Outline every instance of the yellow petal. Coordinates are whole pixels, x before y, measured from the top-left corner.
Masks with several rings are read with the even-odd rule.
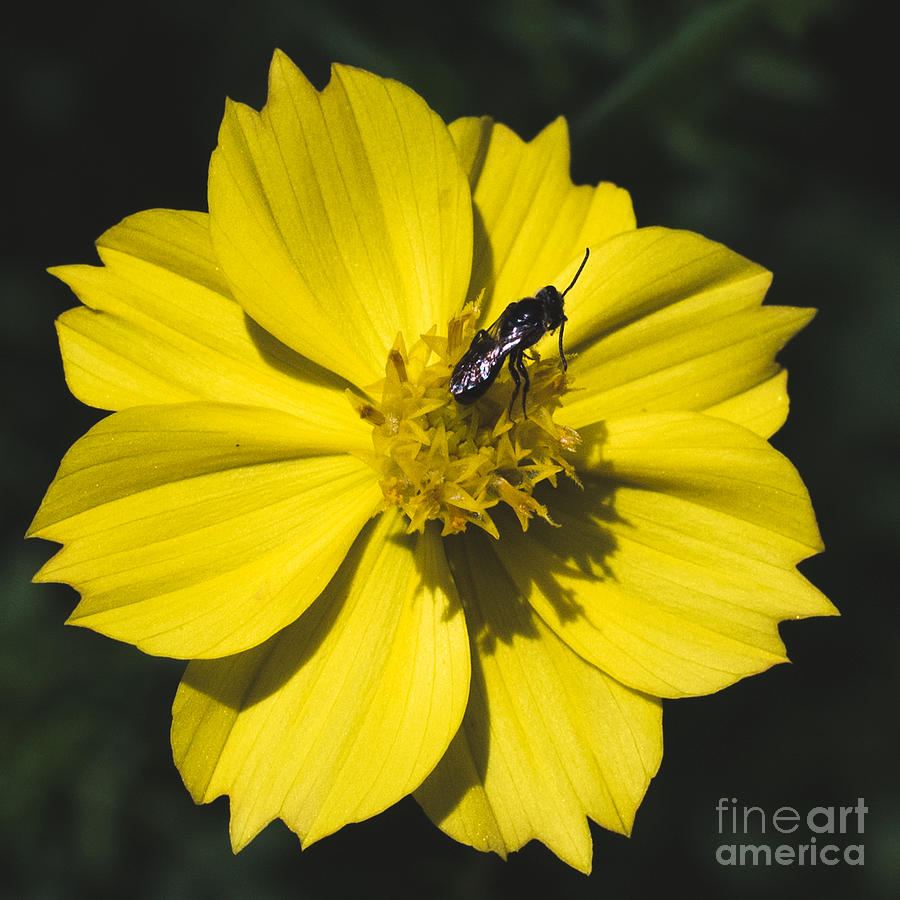
[[[83,595],[69,621],[134,644],[148,653],[187,658],[224,656],[256,645],[298,617],[323,589],[382,497],[371,469],[351,456],[310,455],[306,425],[279,411],[210,403],[127,409],[100,422],[68,451],[30,530],[30,535],[66,544],[38,573],[35,580],[67,582]]]
[[[772,277],[766,270],[713,242],[692,233],[650,227],[613,238],[593,253],[575,291],[567,297],[566,344],[572,355],[569,370],[572,390],[566,397],[560,420],[575,429],[608,418],[647,412],[707,409],[765,383],[781,371],[773,357],[789,338],[812,319],[813,311],[788,307],[759,307]],[[747,422],[772,418],[760,405],[770,403],[774,397],[762,391],[746,396],[744,406],[734,405],[732,415],[745,415]]]
[[[771,281],[771,273],[724,246],[694,233],[650,226],[614,236],[594,250],[574,290],[566,297],[566,337],[569,345],[583,351],[609,336],[628,345],[634,336],[665,334],[678,322],[703,323],[705,315],[713,310],[719,317],[759,306]],[[633,326],[634,334],[621,338],[626,326]]]
[[[299,353],[363,387],[382,377],[386,355],[400,330],[410,344],[435,323],[443,323],[462,303],[470,275],[472,220],[470,192],[446,126],[417,94],[400,84],[350,67],[334,66],[330,85],[318,93],[286,56],[277,51],[271,65],[268,102],[261,114],[239,104],[229,104],[210,165],[209,198],[213,239],[217,255],[239,302],[256,321]]]
[[[636,417],[584,430],[584,453],[577,466],[585,490],[561,482],[549,505],[558,530],[532,524],[526,540],[511,526],[496,551],[535,610],[571,648],[624,683],[662,697],[709,693],[786,659],[777,626],[782,619],[836,614],[834,607],[794,569],[797,562],[822,548],[806,490],[790,463],[755,434],[726,421],[695,414]]]
[[[580,262],[586,247],[602,243],[609,237],[636,227],[629,193],[607,182],[594,187],[573,185],[569,172],[570,154],[566,121],[560,117],[527,144],[507,127],[485,118],[464,118],[451,123],[450,128],[471,184],[476,211],[475,249],[470,295],[475,300],[483,290],[482,321],[493,322],[509,302],[530,295],[551,282],[563,290],[562,273],[573,261]]]
[[[416,788],[445,751],[463,716],[469,684],[469,659],[465,622],[436,529],[428,528],[423,535],[407,536],[403,517],[391,510],[364,531],[326,591],[298,621],[257,648],[229,659],[190,663],[173,707],[172,741],[175,760],[196,802],[207,802],[224,793],[231,796],[231,833],[234,850],[240,849],[274,818],[281,817],[306,845],[350,823],[377,814]]]
[[[533,839],[539,839],[567,863],[586,873],[591,869],[591,841],[587,817],[614,831],[630,833],[636,809],[660,763],[662,748],[660,701],[626,688],[573,653],[529,609],[490,547],[488,537],[467,534],[464,543],[455,545],[454,572],[461,595],[466,599],[467,619],[472,641],[472,681],[469,703],[462,726],[445,757],[415,795],[433,821],[459,841],[504,855]]]
[[[344,400],[345,383],[291,351],[250,320],[231,297],[212,252],[206,214],[153,209],[130,217],[104,234],[97,243],[104,267],[69,265],[50,270],[71,287],[86,306],[63,313],[57,324],[67,381],[72,392],[85,403],[105,409],[205,400],[252,404],[289,411],[306,423],[322,444],[337,449],[369,449],[368,430]]]
[[[702,410],[708,415],[726,419],[751,430],[765,438],[769,438],[779,430],[786,420],[789,409],[789,401],[787,389],[787,371],[781,370],[764,381]]]

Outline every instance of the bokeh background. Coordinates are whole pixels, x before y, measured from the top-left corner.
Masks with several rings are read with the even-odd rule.
[[[896,33],[879,4],[841,0],[672,0],[413,2],[162,0],[143,5],[88,1],[17,5],[0,32],[4,167],[0,254],[3,518],[0,689],[0,897],[262,898],[425,897],[645,897],[671,887],[710,897],[892,897],[900,895],[900,794],[897,777],[898,475],[898,335],[900,331]],[[226,801],[195,809],[170,759],[169,708],[183,666],[62,624],[76,597],[67,587],[28,583],[52,546],[20,539],[66,447],[99,417],[67,395],[51,321],[74,302],[66,288],[43,272],[47,265],[96,261],[91,243],[103,230],[134,211],[154,206],[205,209],[206,169],[226,95],[261,106],[273,47],[283,49],[322,87],[332,60],[352,63],[409,83],[445,118],[487,112],[529,138],[560,113],[571,123],[575,182],[615,181],[631,190],[640,222],[693,229],[723,242],[776,272],[770,302],[817,306],[821,314],[781,355],[791,372],[792,417],[773,442],[796,462],[812,493],[828,551],[802,568],[842,609],[844,617],[785,624],[782,629],[793,662],[707,698],[666,703],[666,756],[628,839],[595,828],[594,875],[585,879],[534,842],[505,863],[453,843],[430,825],[412,800],[303,851],[281,823],[273,824],[236,858],[228,849]],[[762,808],[866,803],[865,866],[724,868],[716,863],[716,802],[722,795]]]

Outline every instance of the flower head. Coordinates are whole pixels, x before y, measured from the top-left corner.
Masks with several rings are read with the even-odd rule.
[[[199,803],[230,795],[232,845],[239,850],[274,818],[282,818],[307,844],[413,794],[436,825],[460,841],[503,854],[536,837],[576,868],[591,868],[590,819],[625,834],[661,757],[660,698],[707,694],[786,659],[776,626],[781,619],[834,613],[833,607],[795,571],[796,562],[822,548],[806,491],[792,466],[766,442],[788,412],[784,373],[773,356],[812,317],[809,310],[761,306],[770,278],[761,267],[694,233],[636,227],[629,196],[612,184],[576,188],[569,179],[567,126],[559,119],[528,143],[486,118],[445,123],[409,88],[356,69],[335,65],[329,86],[317,92],[283,54],[275,53],[263,112],[229,103],[210,165],[209,214],[155,210],[132,216],[98,239],[102,267],[67,266],[54,271],[84,303],[58,319],[67,384],[83,402],[112,412],[69,450],[29,532],[64,545],[36,577],[75,586],[82,597],[70,620],[155,654],[190,659],[173,708],[172,745],[185,784]],[[565,300],[565,371],[551,339],[507,371],[500,353],[496,379],[475,403],[460,405],[448,389],[453,368],[509,303],[570,282],[587,249],[591,258]],[[520,375],[527,375],[527,396],[511,403]]]

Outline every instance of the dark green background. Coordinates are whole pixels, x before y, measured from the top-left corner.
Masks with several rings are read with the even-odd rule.
[[[14,897],[319,898],[369,896],[500,897],[642,897],[673,887],[708,897],[890,897],[900,889],[897,740],[898,341],[898,243],[896,33],[881,5],[833,0],[694,2],[562,2],[394,3],[168,0],[145,6],[87,1],[63,6],[31,3],[6,16],[0,39],[5,153],[2,256],[4,588],[0,659],[0,895]],[[811,491],[828,551],[802,568],[842,609],[844,617],[785,624],[781,629],[793,661],[714,696],[665,704],[666,756],[628,839],[595,829],[594,875],[584,879],[534,842],[505,863],[456,844],[432,827],[412,800],[305,850],[281,824],[272,825],[236,858],[228,848],[226,802],[194,808],[169,757],[169,709],[182,666],[62,624],[76,597],[67,587],[28,584],[52,546],[20,539],[65,448],[98,417],[67,395],[51,320],[74,302],[66,288],[42,272],[48,265],[94,261],[93,238],[127,214],[152,206],[205,209],[206,167],[226,95],[261,106],[272,48],[280,46],[322,87],[332,60],[352,63],[409,83],[444,117],[489,113],[528,138],[559,113],[571,122],[575,181],[613,180],[632,191],[639,222],[693,229],[723,242],[776,272],[770,302],[817,306],[821,313],[781,357],[791,370],[792,414],[774,443],[795,461]],[[716,802],[723,795],[767,809],[868,802],[864,868],[723,868],[716,864]]]

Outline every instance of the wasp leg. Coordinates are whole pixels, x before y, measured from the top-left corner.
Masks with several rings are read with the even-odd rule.
[[[519,391],[521,385],[521,381],[519,373],[516,369],[516,364],[515,359],[518,353],[513,350],[508,359],[508,367],[513,379],[515,383],[515,387],[512,394],[508,410],[508,415],[511,421],[512,415],[512,409]]]
[[[524,351],[520,351],[515,354],[511,354],[511,361],[515,356],[515,365],[518,372],[524,380],[524,385],[522,395],[522,406],[524,419],[528,419],[526,406],[527,394],[530,387],[530,380],[527,369],[524,362]]]
[[[559,348],[560,358],[562,363],[563,371],[567,371],[567,362],[563,348],[563,336],[565,323],[567,319],[564,315],[560,324],[559,333]]]

